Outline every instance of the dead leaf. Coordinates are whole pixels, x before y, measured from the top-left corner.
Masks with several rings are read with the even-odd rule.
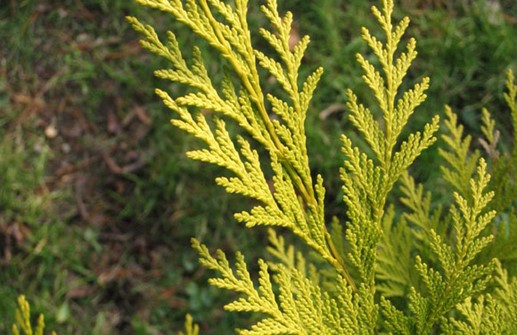
[[[295,46],[299,43],[301,39],[298,31],[295,25],[293,23],[293,27],[292,25],[291,29],[288,43],[290,51],[293,51]]]
[[[323,110],[319,113],[319,119],[322,120],[322,121],[327,119],[331,115],[336,113],[345,111],[345,106],[339,103],[334,103],[332,104]]]
[[[116,117],[115,113],[111,110],[108,111],[107,120],[107,126],[108,132],[115,134],[119,134],[121,131],[121,127],[117,117]]]
[[[142,123],[146,125],[150,125],[151,123],[151,119],[147,114],[145,110],[142,106],[137,106],[139,105],[135,106],[134,105],[133,111],[137,117]]]

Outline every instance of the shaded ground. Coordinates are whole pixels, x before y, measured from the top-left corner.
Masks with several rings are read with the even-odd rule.
[[[49,2],[11,2],[2,10],[2,17],[11,16],[2,21],[1,33],[17,34],[16,38],[2,35],[2,75],[7,104],[2,105],[4,144],[17,134],[21,137],[27,158],[20,166],[29,174],[34,156],[45,154],[46,167],[43,179],[34,181],[34,192],[44,200],[37,218],[27,218],[23,207],[16,208],[10,219],[0,221],[1,262],[15,272],[16,262],[26,262],[27,266],[20,278],[39,278],[38,290],[63,304],[56,311],[57,321],[71,322],[67,315],[91,318],[98,304],[101,312],[91,321],[83,320],[85,326],[104,330],[98,333],[127,332],[135,327],[133,319],[148,321],[154,305],[163,305],[178,309],[184,307],[184,299],[176,293],[182,271],[171,272],[171,267],[181,265],[181,260],[172,261],[181,244],[188,243],[187,236],[180,237],[174,224],[186,209],[172,199],[179,187],[185,187],[173,174],[183,168],[179,161],[182,146],[171,145],[177,136],[166,125],[168,117],[152,104],[152,72],[143,73],[141,64],[152,62],[139,46],[136,37],[124,21],[124,16],[139,11],[131,2],[65,1],[59,5]],[[163,158],[155,158],[168,150],[172,170],[164,174]],[[149,146],[159,136],[167,137],[160,148]],[[21,280],[12,286],[20,292],[28,291]],[[67,258],[65,265],[57,265],[52,257]],[[86,300],[91,304],[91,310],[83,310]],[[74,255],[55,255],[69,250]],[[160,287],[148,284],[164,281]],[[74,248],[64,248],[67,243],[75,244]],[[35,296],[38,305],[47,306]],[[16,198],[15,202],[35,199]],[[50,261],[43,265],[40,258],[45,258]],[[166,266],[171,278],[164,276]],[[56,236],[47,236],[51,230]],[[51,307],[50,318],[55,314]]]

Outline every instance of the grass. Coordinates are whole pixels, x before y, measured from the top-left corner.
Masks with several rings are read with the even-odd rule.
[[[169,114],[152,93],[154,87],[171,88],[152,77],[152,71],[165,65],[139,48],[136,35],[124,21],[125,15],[131,14],[158,25],[162,31],[171,26],[181,29],[167,18],[153,11],[147,11],[126,0],[52,1],[12,1],[0,10],[0,40],[6,41],[0,53],[0,174],[2,191],[0,195],[0,283],[0,333],[7,333],[17,294],[25,293],[33,303],[36,311],[45,311],[49,327],[63,334],[163,334],[180,328],[186,311],[192,313],[206,334],[225,334],[244,321],[235,315],[222,314],[220,308],[225,300],[224,294],[205,285],[206,275],[188,246],[191,235],[228,251],[239,249],[258,258],[263,232],[243,230],[232,218],[231,212],[249,205],[225,193],[212,182],[219,170],[184,159],[184,152],[198,144],[168,125]],[[413,19],[411,32],[419,41],[419,60],[412,76],[414,80],[423,74],[433,77],[428,101],[415,116],[415,127],[442,110],[446,102],[461,114],[463,124],[476,134],[479,130],[480,106],[488,105],[493,112],[504,109],[502,96],[505,68],[516,67],[517,46],[515,42],[517,7],[510,1],[501,1],[502,11],[498,20],[487,17],[481,1],[473,1],[466,7],[432,7],[425,1],[413,1],[404,6],[398,15],[409,14]],[[354,54],[366,49],[359,37],[360,27],[372,23],[365,1],[323,0],[316,2],[288,0],[280,2],[281,8],[294,10],[297,32],[311,35],[313,41],[306,57],[306,74],[320,64],[326,69],[308,121],[309,150],[315,171],[323,174],[327,183],[330,214],[343,215],[338,172],[342,162],[339,146],[339,133],[352,131],[346,122],[344,89],[351,87],[361,95],[360,70],[354,61]],[[415,172],[422,181],[435,177],[436,151],[424,156]],[[251,21],[253,25],[262,24],[263,20],[253,6]],[[187,47],[192,41],[184,31],[179,36]],[[502,124],[508,124],[503,113],[494,113]]]

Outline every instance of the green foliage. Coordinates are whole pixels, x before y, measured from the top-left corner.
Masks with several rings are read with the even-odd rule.
[[[483,110],[480,145],[483,151],[470,151],[477,143],[463,131],[464,112],[458,116],[446,107],[444,146],[441,150],[443,179],[436,193],[454,190],[453,205],[447,206],[415,181],[406,170],[435,140],[438,124],[437,117],[417,132],[410,133],[407,123],[417,107],[424,102],[430,83],[425,77],[408,90],[410,81],[403,80],[416,56],[416,41],[408,39],[405,51],[396,51],[410,22],[404,18],[397,24],[391,22],[393,3],[385,1],[381,10],[372,10],[384,37],[363,29],[364,51],[357,59],[364,73],[363,79],[373,98],[371,104],[359,87],[347,92],[350,123],[363,138],[359,139],[352,132],[342,136],[343,152],[346,158],[341,171],[346,215],[330,222],[325,193],[323,178],[309,169],[307,111],[322,70],[318,68],[310,75],[300,67],[309,39],[304,37],[295,48],[291,44],[293,19],[291,14],[279,15],[274,0],[261,7],[272,28],[258,31],[267,45],[256,50],[259,43],[247,25],[247,1],[239,1],[233,6],[217,1],[140,1],[169,13],[207,41],[190,53],[184,48],[185,36],[170,34],[168,43],[163,44],[152,28],[130,19],[136,29],[146,36],[145,46],[165,58],[173,68],[156,71],[157,76],[184,85],[182,89],[173,88],[174,97],[162,90],[156,91],[176,114],[173,124],[202,141],[206,147],[187,154],[195,160],[211,163],[226,170],[215,181],[229,192],[248,198],[255,207],[235,214],[236,219],[250,227],[268,225],[270,245],[267,249],[273,260],[258,260],[258,274],[248,270],[243,254],[238,252],[233,266],[221,250],[214,256],[197,240],[192,241],[202,264],[220,275],[210,280],[211,285],[241,294],[225,307],[229,311],[257,313],[260,320],[242,334],[285,333],[374,333],[388,331],[395,333],[515,333],[516,297],[515,271],[517,228],[516,204],[517,128],[516,88],[512,72],[508,75],[506,100],[514,127],[514,144],[501,143],[506,129],[499,129],[488,110]],[[38,225],[43,197],[36,192],[26,197],[26,190],[38,189],[47,157],[46,147],[34,155],[17,141],[3,140],[1,146],[2,190],[0,204],[8,221]],[[134,208],[145,195],[139,194],[120,216],[131,217],[137,212],[142,222],[156,202],[153,196],[146,200],[144,212]],[[99,72],[89,62],[79,62],[68,57],[74,78],[96,76]],[[302,253],[305,249],[298,241],[291,245],[277,232],[291,231],[315,253]],[[317,3],[321,16],[333,8],[339,1],[325,0]],[[151,192],[175,192],[166,177]],[[217,65],[207,63],[207,45],[220,54]],[[185,333],[196,335],[199,331],[188,315],[185,324]],[[73,248],[66,253],[49,239],[54,255],[77,254]],[[35,173],[25,173],[25,165],[37,155]],[[21,331],[31,328],[28,309],[20,326]],[[471,58],[458,54],[469,68],[479,68]],[[391,192],[398,182],[401,186],[399,203]],[[94,233],[85,233],[85,239],[95,245]],[[343,83],[328,76],[337,91]],[[342,42],[332,44],[332,52],[339,53]],[[103,11],[108,11],[108,1],[99,1]],[[493,52],[483,44],[474,42],[477,47]],[[103,327],[101,321],[93,331],[98,333]],[[499,43],[502,38],[491,38],[490,43]],[[81,85],[86,92],[90,85],[84,81]],[[20,50],[29,43],[13,45]],[[66,302],[60,309],[69,313]],[[301,2],[309,10],[313,4]],[[22,274],[30,279],[30,271]],[[36,333],[44,331],[39,325]]]
[[[517,265],[517,251],[515,247],[517,243],[517,214],[515,210],[517,203],[517,167],[517,87],[513,73],[509,69],[506,82],[507,92],[503,95],[509,108],[513,127],[513,142],[510,149],[503,150],[499,149],[500,131],[496,129],[495,121],[493,121],[487,109],[483,110],[482,129],[485,139],[479,139],[481,144],[491,162],[493,179],[491,187],[495,195],[490,207],[498,213],[494,230],[494,243],[490,246],[488,254],[493,257],[497,257],[507,268],[512,278],[517,275],[516,263]]]
[[[457,306],[457,309],[465,320],[459,320],[452,318],[444,322],[444,329],[446,334],[512,334],[517,332],[517,313],[516,304],[517,298],[516,294],[517,284],[516,278],[509,280],[507,272],[502,268],[500,263],[496,261],[496,267],[495,280],[497,287],[492,295],[490,293],[479,296],[476,302],[473,302],[470,296],[463,302]]]
[[[203,6],[190,2],[186,8],[179,1],[173,6],[165,2],[141,2],[160,9],[168,10],[219,51],[237,75],[236,80],[226,76],[222,82],[220,94],[213,86],[203,63],[199,49],[194,49],[195,58],[190,68],[183,59],[175,35],[169,31],[167,46],[161,42],[152,27],[143,25],[133,18],[129,19],[137,31],[142,32],[146,37],[143,46],[171,61],[173,69],[156,71],[157,76],[187,85],[198,91],[173,99],[164,91],[156,90],[166,105],[178,114],[179,119],[174,119],[171,123],[206,143],[208,149],[188,152],[189,157],[221,166],[233,173],[234,177],[220,177],[215,181],[229,192],[250,197],[264,203],[249,212],[237,213],[235,218],[250,227],[260,225],[275,225],[289,228],[348,278],[346,271],[333,254],[332,241],[326,232],[323,214],[323,179],[319,175],[314,185],[310,172],[306,150],[304,124],[305,116],[311,97],[322,71],[318,69],[309,76],[299,92],[297,73],[309,38],[305,38],[291,51],[289,47],[289,30],[292,23],[291,13],[282,18],[277,15],[276,2],[271,1],[261,8],[278,31],[278,37],[272,32],[262,29],[260,33],[278,53],[284,65],[258,51],[253,50],[245,18],[246,3],[237,1],[235,11],[219,2],[214,2],[215,9],[230,23],[232,27],[216,22],[205,2]],[[238,149],[231,138],[224,121],[219,115],[234,121],[267,150],[272,171],[274,192],[270,190],[267,178],[262,171],[258,153],[252,149],[250,141],[241,136],[236,139]],[[266,110],[265,94],[260,90],[260,80],[256,66],[257,61],[275,77],[289,96],[289,102],[270,93],[266,97],[278,119],[272,119]],[[213,120],[215,131],[211,131],[209,123],[202,113],[189,114],[187,107],[208,108],[219,114]]]
[[[44,317],[41,313],[39,316],[35,329],[32,325],[30,310],[30,306],[24,295],[20,295],[18,298],[18,307],[15,315],[16,319],[16,323],[12,327],[12,335],[20,335],[22,330],[24,335],[43,335],[45,326]],[[56,333],[52,331],[51,335],[56,335]]]
[[[487,171],[487,164],[478,152],[470,153],[471,138],[463,136],[463,127],[457,123],[457,116],[447,106],[446,113],[448,119],[445,123],[449,133],[442,136],[448,149],[439,149],[445,163],[442,167],[443,177],[455,191],[454,194],[455,204],[450,207],[448,215],[443,215],[441,206],[431,211],[432,199],[430,192],[425,194],[422,185],[416,186],[414,180],[406,174],[402,180],[402,201],[411,211],[404,216],[397,229],[390,232],[403,256],[401,260],[406,269],[413,264],[411,253],[413,249],[419,254],[415,259],[415,271],[403,272],[401,266],[395,267],[389,261],[394,253],[382,257],[387,251],[381,251],[380,279],[388,278],[391,270],[391,278],[387,280],[388,284],[381,285],[379,289],[386,296],[402,297],[409,291],[409,307],[411,318],[402,315],[386,300],[382,301],[387,311],[387,328],[395,333],[429,333],[440,323],[444,331],[452,331],[451,325],[442,318],[456,308],[461,315],[472,317],[481,310],[486,302],[488,307],[483,312],[483,323],[489,323],[500,316],[499,304],[508,305],[506,301],[498,300],[492,296],[481,296],[476,304],[471,305],[471,299],[485,291],[491,280],[494,267],[500,272],[502,267],[495,257],[507,259],[506,263],[511,270],[515,267],[511,263],[515,245],[508,229],[513,229],[509,221],[497,222],[495,209],[498,193],[492,190],[494,183],[489,184],[490,178]],[[493,133],[495,125],[486,109],[483,113],[483,130],[487,137],[485,148],[493,147],[498,135]],[[516,87],[509,72],[507,86],[510,93]],[[465,325],[451,317],[451,323],[465,331]],[[490,149],[488,159],[499,159],[499,155],[494,155],[496,149]],[[509,290],[507,295],[512,296],[510,285],[500,284]],[[514,207],[501,216],[513,215]],[[506,319],[501,327],[512,327]],[[416,274],[420,276],[422,282],[415,281]],[[406,221],[413,225],[413,229],[408,229]],[[510,178],[507,187],[512,187],[513,182]],[[480,322],[469,318],[469,322]],[[496,278],[497,283],[503,281]],[[389,231],[390,225],[384,231]]]
[[[185,333],[184,333],[180,331],[179,334],[180,335],[199,335],[199,327],[193,323],[192,317],[189,315],[186,316],[185,325]]]
[[[270,252],[277,260],[258,260],[258,279],[254,281],[242,254],[237,252],[233,266],[221,249],[213,257],[206,246],[193,238],[192,245],[199,252],[201,264],[220,275],[208,281],[213,286],[238,293],[239,297],[224,306],[227,311],[256,313],[263,318],[248,328],[237,330],[241,334],[372,334],[385,331],[396,334],[485,331],[493,330],[512,331],[508,315],[515,311],[515,279],[510,279],[488,247],[499,236],[514,236],[497,231],[511,228],[510,221],[494,224],[498,211],[508,210],[512,218],[515,183],[502,183],[503,176],[495,171],[512,169],[515,153],[504,159],[495,154],[496,142],[495,124],[485,111],[483,130],[490,157],[506,163],[493,163],[496,183],[491,183],[486,161],[479,152],[470,153],[471,138],[463,135],[463,128],[450,108],[446,108],[448,134],[442,136],[447,148],[439,151],[445,162],[441,168],[445,182],[453,189],[453,203],[447,210],[433,209],[432,195],[416,184],[406,171],[435,141],[440,119],[436,116],[419,131],[406,134],[410,117],[425,100],[430,81],[426,76],[408,89],[403,89],[404,78],[417,54],[415,39],[409,38],[403,51],[397,50],[410,23],[408,18],[392,23],[393,1],[384,0],[381,9],[371,7],[383,34],[381,39],[363,27],[362,36],[372,53],[355,57],[364,73],[363,78],[376,104],[364,105],[352,90],[347,91],[350,122],[362,136],[365,142],[357,143],[347,135],[342,136],[342,151],[346,159],[340,172],[346,209],[344,226],[335,219],[329,231],[325,215],[325,192],[322,175],[311,175],[306,144],[305,120],[312,96],[323,71],[320,67],[302,80],[298,72],[310,38],[302,37],[295,46],[289,45],[293,14],[278,15],[276,0],[269,0],[260,8],[273,29],[260,28],[259,33],[276,54],[270,56],[254,48],[246,16],[247,0],[236,0],[233,7],[218,0],[194,1],[137,0],[141,4],[167,12],[217,51],[224,70],[223,80],[215,81],[199,47],[194,47],[192,61],[184,59],[176,34],[167,32],[167,42],[162,42],[153,28],[131,17],[127,19],[144,37],[142,46],[169,61],[171,68],[155,71],[156,76],[188,87],[188,93],[174,97],[162,90],[155,91],[175,114],[172,124],[200,140],[205,148],[188,152],[187,157],[224,168],[228,173],[215,179],[227,192],[253,199],[256,205],[250,210],[235,213],[235,219],[248,227],[269,226]],[[289,230],[314,251],[315,256],[306,257],[273,231],[280,228]],[[400,216],[387,205],[392,189],[401,181],[402,202],[409,210]],[[514,79],[509,75],[507,100],[517,125]],[[261,75],[265,71],[276,80],[282,92],[266,92],[267,83]],[[494,278],[499,288],[488,294]],[[236,125],[241,131],[236,135],[229,129]],[[500,193],[506,196],[497,201]]]
[[[396,57],[397,48],[409,23],[407,17],[394,27],[391,20],[393,2],[384,1],[382,10],[371,8],[387,38],[384,44],[364,28],[362,36],[380,63],[380,71],[364,56],[358,54],[357,59],[364,71],[363,79],[370,88],[382,114],[382,122],[376,120],[369,108],[359,103],[356,95],[348,90],[349,120],[362,134],[370,150],[365,153],[343,134],[343,152],[347,159],[341,172],[345,203],[347,207],[346,252],[336,249],[342,229],[333,229],[334,237],[327,231],[324,216],[324,189],[321,175],[313,185],[308,163],[304,126],[305,114],[322,70],[318,69],[303,83],[301,91],[298,86],[298,69],[309,40],[306,36],[293,49],[288,45],[293,16],[289,12],[283,17],[278,16],[275,1],[269,1],[261,9],[276,29],[276,33],[261,28],[260,33],[278,54],[279,61],[253,49],[245,17],[246,1],[236,1],[235,10],[219,1],[201,2],[188,1],[184,9],[182,2],[139,1],[143,4],[169,12],[219,51],[236,76],[226,75],[218,90],[212,83],[199,49],[194,49],[194,62],[189,67],[183,58],[175,34],[168,32],[168,45],[163,44],[151,27],[129,18],[136,30],[144,34],[143,46],[169,60],[174,68],[155,72],[157,76],[189,86],[196,92],[175,98],[160,89],[156,92],[178,116],[171,123],[206,143],[207,149],[188,152],[189,157],[224,167],[234,175],[215,179],[226,191],[255,199],[261,203],[248,212],[236,213],[235,218],[250,227],[260,225],[285,227],[293,231],[336,270],[334,290],[325,290],[310,263],[299,253],[294,261],[293,248],[285,250],[283,240],[271,232],[270,241],[281,263],[259,261],[258,288],[252,280],[242,254],[237,253],[234,271],[222,250],[213,258],[205,246],[193,239],[193,245],[200,255],[201,264],[219,273],[221,277],[210,279],[211,285],[240,293],[241,297],[225,306],[225,310],[258,313],[266,316],[248,330],[239,330],[241,334],[374,333],[379,323],[378,310],[382,311],[382,324],[389,332],[429,334],[458,303],[458,310],[469,318],[470,299],[486,288],[495,263],[472,264],[474,259],[492,240],[492,235],[482,235],[497,213],[486,209],[495,192],[485,191],[490,180],[485,161],[476,154],[469,156],[470,138],[462,139],[463,131],[451,109],[447,110],[449,134],[443,137],[450,151],[440,151],[448,165],[441,167],[445,178],[456,190],[455,203],[444,220],[451,224],[451,229],[440,229],[440,212],[430,214],[430,195],[424,197],[423,192],[405,172],[420,154],[434,142],[439,123],[436,117],[423,130],[401,139],[402,131],[416,108],[425,100],[429,79],[425,78],[411,89],[399,92],[404,77],[416,54],[416,41],[410,38],[405,51]],[[402,176],[404,201],[413,212],[393,228],[394,212],[384,212],[388,194]],[[411,282],[411,233],[408,221],[414,224],[419,250],[428,249],[426,255],[440,267],[435,269],[417,255],[413,266],[420,278],[419,291]],[[256,62],[279,82],[289,99],[262,93]],[[252,147],[252,142],[241,135],[232,140],[223,118],[231,119],[267,151],[267,161]],[[400,311],[385,296],[405,296],[408,292],[407,311]],[[269,186],[261,165],[268,161],[272,172],[273,188]],[[188,111],[194,107],[212,110],[216,115],[210,122],[203,113]],[[397,267],[392,260],[398,250],[403,251],[405,267]],[[487,307],[495,314],[500,311],[488,297]],[[486,120],[485,133],[492,133],[494,123]],[[444,330],[460,326],[453,321],[444,323]],[[217,21],[210,10],[215,10],[227,23]],[[386,295],[378,302],[376,288]],[[355,276],[350,276],[349,266],[353,267]],[[265,100],[272,106],[267,113]],[[484,305],[481,298],[475,308]],[[511,107],[511,85],[508,101]]]

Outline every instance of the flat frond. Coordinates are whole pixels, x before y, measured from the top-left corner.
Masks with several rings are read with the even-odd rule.
[[[17,300],[18,305],[15,311],[15,322],[12,326],[12,335],[21,335],[23,331],[23,335],[44,335],[45,325],[44,316],[41,314],[39,315],[35,326],[32,325],[30,308],[30,304],[26,299],[24,295],[20,295]],[[56,332],[51,332],[51,335],[56,335]]]
[[[240,293],[239,297],[225,306],[225,310],[240,312],[253,312],[263,314],[264,318],[246,330],[238,330],[238,334],[329,334],[333,331],[347,329],[346,318],[340,318],[343,314],[351,312],[352,298],[351,290],[346,281],[340,280],[341,285],[338,297],[334,298],[322,290],[317,283],[307,278],[303,269],[304,260],[299,264],[288,264],[292,261],[274,264],[274,276],[270,276],[270,268],[266,262],[259,260],[258,285],[253,282],[248,271],[243,257],[240,253],[236,253],[235,271],[222,251],[217,251],[216,256],[212,257],[206,247],[193,238],[192,244],[199,254],[201,264],[218,273],[218,277],[209,279],[210,284],[220,288]],[[271,239],[276,245],[277,255],[283,247],[284,242],[272,234]],[[278,291],[273,290],[274,285],[278,287]],[[323,313],[328,310],[330,314]]]
[[[515,83],[515,78],[512,70],[510,68],[507,73],[507,77],[506,86],[508,92],[503,95],[510,109],[513,123],[513,128],[514,134],[513,138],[515,142],[514,144],[517,143],[517,86]],[[514,151],[516,151],[517,145],[514,145]]]
[[[394,224],[395,216],[394,208],[390,207],[382,222],[383,235],[378,250],[376,274],[377,290],[385,297],[404,297],[409,291],[409,287],[414,286],[411,276],[413,266],[413,262],[411,253],[412,241],[412,234],[405,220],[400,220]]]
[[[411,324],[409,318],[402,312],[392,305],[388,299],[381,297],[380,303],[382,308],[381,311],[384,316],[384,325],[387,331],[393,334],[408,335],[412,334],[411,329]]]
[[[193,322],[193,319],[191,315],[189,314],[187,314],[185,318],[184,331],[186,332],[180,331],[178,335],[199,335],[199,326]]]
[[[492,240],[492,235],[482,235],[485,229],[495,216],[495,211],[485,211],[494,194],[486,191],[490,178],[486,170],[486,162],[481,158],[477,168],[476,176],[469,181],[468,198],[462,197],[459,193],[455,193],[456,205],[451,208],[451,213],[454,230],[454,246],[448,245],[446,240],[442,239],[434,230],[430,230],[431,249],[436,256],[444,272],[430,267],[417,255],[416,268],[424,282],[427,292],[427,296],[418,294],[418,298],[410,303],[419,305],[410,307],[414,313],[424,313],[428,314],[416,316],[418,331],[426,334],[455,306],[468,298],[485,290],[490,279],[494,266],[494,261],[487,264],[471,264],[474,259]],[[422,309],[423,306],[429,306],[429,309]],[[424,305],[422,299],[427,302]]]
[[[449,148],[447,151],[440,148],[439,153],[448,164],[441,166],[441,170],[445,179],[458,191],[465,196],[468,193],[469,181],[474,173],[479,155],[477,151],[472,154],[469,151],[471,140],[470,136],[463,137],[463,126],[458,124],[458,120],[457,116],[450,107],[446,106],[445,112],[447,117],[445,124],[450,134],[442,135],[442,138]]]
[[[425,192],[422,184],[417,185],[412,177],[407,172],[402,174],[401,181],[401,191],[403,195],[400,200],[411,212],[404,212],[404,217],[414,226],[411,230],[412,234],[420,243],[416,244],[416,246],[422,252],[422,244],[427,243],[430,232],[433,230],[440,234],[444,230],[440,227],[441,209],[439,207],[435,209],[432,208],[432,197],[430,192]]]
[[[337,218],[330,225],[325,212],[326,194],[323,177],[310,170],[305,124],[310,102],[324,70],[318,68],[305,78],[300,78],[300,67],[311,38],[305,36],[292,44],[293,13],[279,14],[277,0],[268,0],[260,7],[268,26],[258,29],[258,35],[269,45],[267,50],[255,50],[247,18],[248,0],[236,0],[230,5],[221,0],[136,0],[141,4],[166,12],[204,41],[203,53],[195,41],[190,59],[185,60],[183,47],[174,32],[167,32],[163,41],[152,27],[129,16],[128,21],[142,36],[141,46],[168,61],[168,67],[154,71],[157,77],[182,86],[187,92],[177,95],[157,89],[156,93],[174,114],[171,124],[199,140],[202,146],[186,153],[189,158],[222,167],[226,171],[215,180],[228,193],[234,193],[253,200],[253,207],[234,214],[234,218],[247,227],[266,226],[269,230],[269,262],[259,259],[255,276],[250,273],[243,255],[238,251],[231,262],[220,249],[212,255],[206,246],[193,238],[192,245],[199,255],[199,263],[216,273],[208,282],[214,286],[237,294],[225,307],[227,311],[258,314],[259,319],[247,329],[238,329],[236,333],[249,335],[286,334],[373,334],[386,332],[400,334],[516,332],[502,320],[512,320],[517,313],[517,281],[506,273],[492,254],[503,251],[488,248],[498,238],[508,251],[513,240],[506,237],[517,228],[517,216],[503,213],[517,198],[514,168],[517,164],[517,89],[512,72],[508,73],[506,98],[514,124],[515,145],[510,156],[497,151],[498,133],[489,113],[484,109],[482,131],[487,139],[480,142],[495,163],[491,170],[477,152],[471,153],[471,137],[465,135],[456,115],[447,107],[445,125],[448,132],[442,137],[448,149],[438,151],[444,162],[441,168],[444,178],[454,189],[452,205],[448,212],[435,205],[433,197],[409,176],[408,170],[422,153],[436,142],[439,120],[437,116],[422,128],[409,134],[405,130],[410,119],[426,99],[430,81],[427,77],[406,85],[404,80],[417,54],[416,39],[404,37],[411,21],[406,16],[396,23],[393,18],[394,0],[382,0],[382,8],[371,8],[381,30],[361,29],[362,37],[371,54],[355,56],[374,105],[363,102],[352,90],[346,91],[350,122],[365,140],[357,144],[352,136],[342,135],[342,151],[345,157],[340,173],[346,213],[341,224]],[[392,190],[400,180],[402,195],[400,202],[408,208],[408,213],[397,213],[388,204]],[[303,254],[273,229],[291,232],[313,252],[310,257]],[[188,316],[185,323],[186,335],[197,335],[199,330]],[[209,66],[206,47],[213,51],[222,68]],[[277,82],[280,92],[271,91],[264,74]],[[492,293],[484,293],[489,286],[495,268],[495,287]],[[503,262],[513,258],[512,250],[501,258]],[[17,312],[18,322],[24,322],[21,312]]]
[[[358,103],[356,95],[351,90],[347,90],[348,101],[347,102],[347,107],[350,111],[349,120],[362,134],[369,145],[372,149],[376,156],[381,162],[385,155],[384,135],[373,115],[364,105]]]

